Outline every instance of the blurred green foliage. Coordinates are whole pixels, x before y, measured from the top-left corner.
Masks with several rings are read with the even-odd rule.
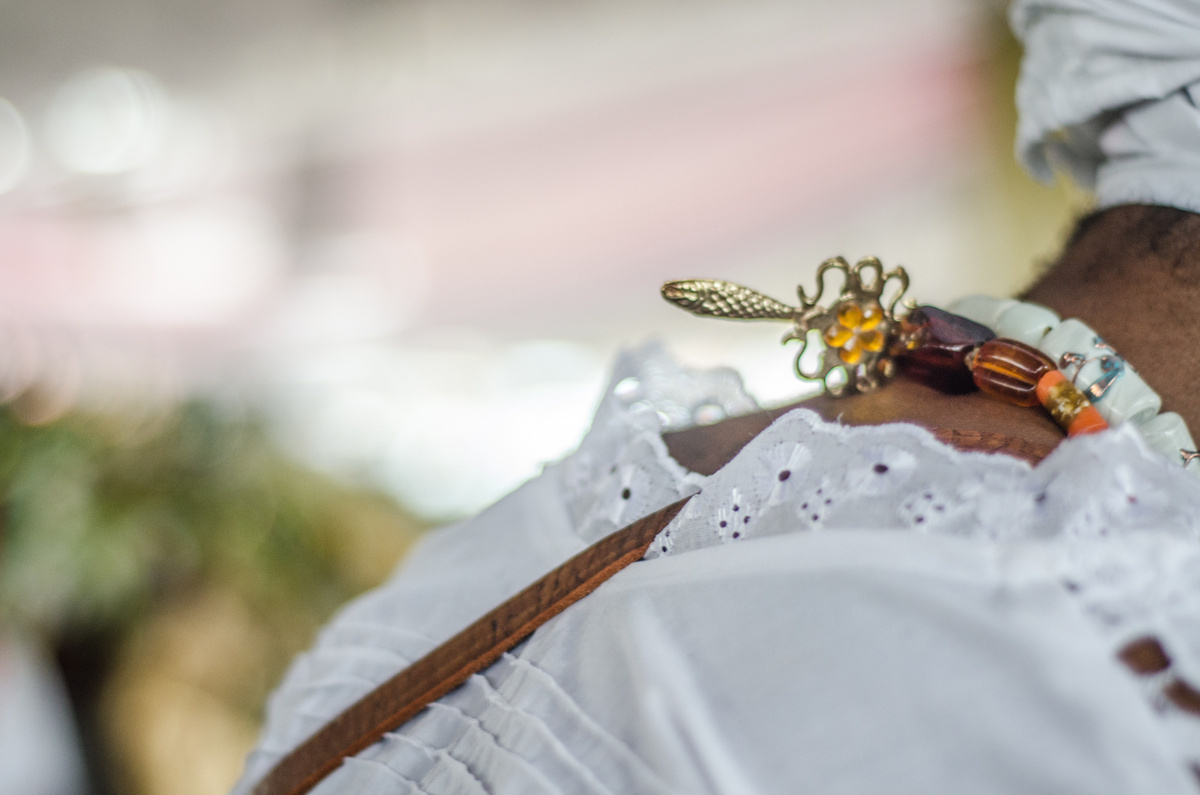
[[[75,414],[41,426],[24,425],[10,408],[0,409],[0,622],[53,639],[74,632],[122,632],[167,598],[204,584],[230,589],[260,612],[291,616],[311,627],[349,597],[382,579],[419,528],[401,510],[382,496],[351,488],[295,464],[279,452],[257,421],[228,416],[209,404],[190,403],[146,423]]]
[[[203,401],[154,412],[130,410],[120,415],[70,414],[43,424],[21,419],[46,415],[33,391],[0,408],[0,637],[10,632],[39,640],[56,655],[76,712],[94,793],[191,793],[169,783],[220,782],[204,791],[226,791],[254,737],[265,697],[291,659],[339,604],[383,580],[422,528],[390,499],[311,471],[288,458],[272,442],[261,422]]]

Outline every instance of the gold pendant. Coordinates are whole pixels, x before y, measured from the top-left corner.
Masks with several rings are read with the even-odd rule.
[[[800,285],[797,290],[801,306],[790,306],[744,286],[718,280],[686,280],[667,282],[661,287],[664,299],[700,316],[745,320],[779,320],[792,322],[793,327],[781,341],[801,340],[803,345],[795,360],[795,372],[800,379],[821,384],[828,393],[838,396],[871,391],[893,376],[895,368],[889,350],[894,337],[897,320],[895,310],[910,285],[908,275],[901,266],[885,272],[878,258],[866,257],[851,266],[840,256],[822,262],[816,273],[817,291],[811,299]],[[828,309],[818,304],[826,290],[825,277],[832,270],[843,275],[843,285]],[[809,331],[818,332],[821,342],[820,365],[807,373],[802,367],[806,352],[814,341]],[[894,280],[899,288],[884,307],[883,292]]]

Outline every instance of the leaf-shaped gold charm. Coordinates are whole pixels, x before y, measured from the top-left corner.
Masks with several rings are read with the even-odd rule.
[[[666,282],[662,288],[662,294],[665,299],[697,315],[730,319],[748,319],[794,320],[797,309],[747,287],[726,281],[697,279]]]

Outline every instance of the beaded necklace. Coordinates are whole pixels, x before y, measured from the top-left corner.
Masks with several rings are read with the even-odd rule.
[[[955,302],[950,311],[903,301],[910,280],[901,266],[885,271],[878,258],[866,257],[852,266],[840,256],[824,261],[816,272],[816,294],[809,296],[802,285],[797,290],[801,306],[790,306],[744,286],[717,280],[683,280],[664,283],[661,293],[666,300],[700,316],[745,320],[784,320],[794,324],[782,341],[802,340],[795,362],[796,375],[836,396],[874,391],[901,370],[912,379],[948,394],[962,394],[978,389],[993,398],[1021,406],[1042,406],[1069,436],[1093,433],[1127,422],[1139,430],[1148,445],[1200,477],[1200,457],[1184,420],[1173,412],[1159,413],[1161,399],[1111,346],[1078,319],[1061,320],[1051,309],[1031,303],[975,295]],[[826,308],[820,304],[829,274],[841,275],[843,285]]]

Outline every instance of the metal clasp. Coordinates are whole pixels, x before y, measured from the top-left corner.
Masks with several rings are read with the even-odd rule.
[[[1083,367],[1093,361],[1098,361],[1102,375],[1086,387],[1080,390],[1094,403],[1100,402],[1105,396],[1116,381],[1125,373],[1126,367],[1125,361],[1116,353],[1112,346],[1099,337],[1095,337],[1092,348],[1109,351],[1109,355],[1104,355],[1097,358],[1088,358],[1084,355],[1072,352],[1064,352],[1059,361],[1059,367],[1064,370],[1073,365],[1076,369],[1072,382],[1076,384]]]

